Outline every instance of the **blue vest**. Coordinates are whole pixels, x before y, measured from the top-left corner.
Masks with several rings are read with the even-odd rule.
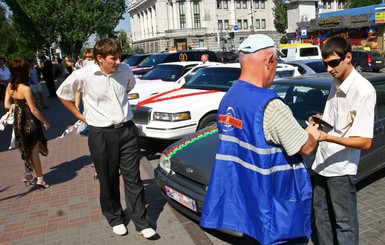
[[[240,80],[228,91],[222,100],[219,109],[217,118],[220,141],[216,157],[214,168],[212,173],[200,223],[203,227],[216,229],[223,228],[238,231],[254,238],[262,244],[278,244],[294,238],[305,237],[310,238],[311,232],[311,207],[312,189],[309,175],[303,163],[303,158],[298,154],[289,157],[280,146],[274,145],[266,141],[263,130],[263,116],[266,105],[274,98],[280,98],[277,94],[270,90],[257,87],[249,83]]]

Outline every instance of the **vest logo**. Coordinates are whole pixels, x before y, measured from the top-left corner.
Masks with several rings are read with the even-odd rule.
[[[237,129],[242,129],[242,120],[236,118],[235,115],[234,109],[231,107],[230,106],[227,110],[227,111],[226,115],[220,114],[218,116],[218,122],[224,124],[224,131],[230,131],[234,129],[234,127],[239,128]]]

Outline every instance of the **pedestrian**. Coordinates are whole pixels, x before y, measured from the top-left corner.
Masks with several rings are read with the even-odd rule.
[[[42,125],[47,130],[49,129],[50,125],[40,112],[36,106],[32,92],[28,82],[29,78],[30,64],[26,61],[14,60],[11,61],[9,66],[11,73],[11,79],[7,87],[4,104],[6,109],[10,108],[12,103],[15,105],[14,112],[14,129],[17,145],[21,153],[21,156],[24,162],[26,172],[23,179],[25,185],[36,185],[42,189],[47,188],[50,186],[44,181],[42,168],[39,153],[45,156],[48,155],[47,141],[42,130]],[[32,171],[34,171],[37,177],[37,180],[33,178]]]
[[[31,90],[34,96],[37,95],[38,98],[41,104],[43,109],[49,109],[48,105],[47,107],[46,105],[43,96],[43,92],[42,87],[39,80],[37,68],[36,70],[36,61],[33,59],[29,59],[27,60],[30,64],[30,75],[29,82]]]
[[[209,62],[209,54],[207,53],[205,53],[201,55],[201,58],[202,64],[208,64]]]
[[[50,59],[46,58],[47,59],[43,62],[43,66],[42,71],[43,77],[46,83],[47,88],[49,93],[49,96],[46,98],[52,98],[57,97],[56,93],[56,89],[54,80],[53,71],[53,65]]]
[[[304,130],[292,115],[291,110],[277,94],[269,89],[275,76],[279,52],[273,40],[268,36],[261,34],[251,35],[242,42],[239,48],[240,54],[241,75],[238,80],[229,90],[223,98],[220,104],[217,115],[217,121],[219,136],[219,143],[214,166],[205,200],[200,223],[202,227],[218,229],[227,229],[243,233],[243,244],[307,244],[311,234],[311,198],[312,194],[310,177],[303,161],[303,156],[309,155],[316,147],[319,136],[318,125],[311,124]]]
[[[352,59],[351,46],[349,42],[341,36],[337,36],[328,39],[322,49],[322,56],[324,64],[327,70],[334,78],[322,117],[322,119],[332,125],[333,129],[327,132],[321,131],[320,142],[312,168],[315,172],[313,198],[315,229],[312,239],[315,244],[350,244],[354,245],[359,244],[359,233],[357,207],[357,198],[355,184],[355,177],[360,157],[360,151],[371,147],[373,135],[374,117],[374,110],[376,102],[376,92],[370,82],[364,78],[356,71],[351,63]]]
[[[4,98],[6,87],[10,79],[11,74],[9,69],[5,64],[6,60],[5,58],[0,56],[0,99],[3,100]]]
[[[127,231],[124,221],[124,213],[120,201],[119,178],[119,170],[123,178],[126,204],[129,216],[133,222],[137,231],[146,238],[152,238],[156,233],[151,227],[145,206],[144,189],[139,170],[140,156],[140,148],[138,142],[138,131],[132,120],[133,115],[129,104],[127,92],[135,86],[135,79],[133,73],[128,65],[120,62],[121,46],[113,39],[101,39],[94,45],[93,54],[97,65],[91,65],[75,71],[67,78],[59,88],[57,93],[64,106],[77,118],[90,126],[88,141],[89,148],[100,183],[100,202],[102,211],[108,222],[113,228],[113,232],[118,235],[125,235]],[[84,107],[84,115],[75,107],[75,92],[82,92],[82,99]]]

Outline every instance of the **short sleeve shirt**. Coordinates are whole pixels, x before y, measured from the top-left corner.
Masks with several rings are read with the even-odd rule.
[[[264,134],[267,141],[282,146],[285,150],[288,155],[291,156],[299,152],[303,145],[307,142],[308,138],[308,134],[299,124],[293,116],[290,108],[279,99],[273,99],[267,106],[265,110],[263,123],[264,127]]]
[[[328,134],[339,137],[354,137],[373,138],[374,114],[374,110],[376,102],[376,91],[370,82],[360,75],[354,68],[350,75],[341,84],[336,78],[333,82],[326,104],[323,116],[323,119],[334,127]],[[319,143],[315,161],[312,167],[315,172],[321,175],[328,177],[347,175],[356,175],[360,156],[360,150],[329,142],[324,141]]]
[[[111,74],[107,74],[103,73],[98,65],[94,64],[75,71],[67,78],[57,90],[57,94],[60,98],[71,101],[75,101],[75,92],[82,92],[82,100],[84,107],[84,113],[88,124],[97,127],[106,127],[131,120],[133,116],[128,100],[127,91],[132,89],[135,85],[135,79],[133,73],[127,64],[120,64],[118,70]]]

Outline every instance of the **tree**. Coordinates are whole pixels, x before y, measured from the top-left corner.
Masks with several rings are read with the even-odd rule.
[[[287,12],[287,5],[281,0],[273,0],[275,6],[273,9],[274,22],[274,26],[278,32],[283,34],[286,33],[287,27],[288,29]]]
[[[54,0],[1,0],[10,8],[14,22],[19,26],[22,33],[30,38],[30,46],[37,48],[50,48],[53,43],[57,43],[65,54],[71,56],[75,56],[79,53],[82,46],[88,39],[90,35],[97,33],[102,37],[108,37],[115,38],[116,36],[114,29],[125,12],[126,8],[124,0],[86,0],[76,1]]]
[[[355,8],[359,7],[368,6],[380,3],[383,1],[381,0],[348,0],[347,4],[347,8]]]

